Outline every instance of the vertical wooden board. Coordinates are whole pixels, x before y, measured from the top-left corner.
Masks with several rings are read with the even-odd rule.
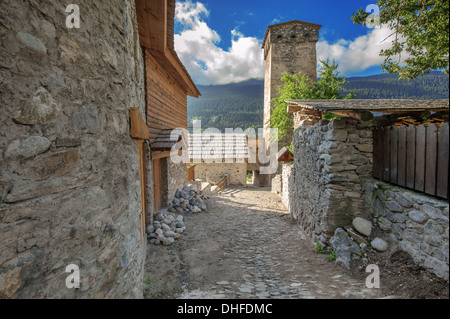
[[[435,123],[431,123],[427,128],[426,141],[426,151],[425,182],[425,193],[431,195],[436,195],[436,183],[437,161],[437,126]]]
[[[383,132],[381,127],[375,127],[373,131],[374,141],[373,163],[373,177],[378,179],[382,179],[383,175]]]
[[[383,173],[383,181],[389,182],[390,178],[390,127],[383,127],[383,169],[382,167]]]
[[[402,126],[398,128],[398,180],[397,184],[400,186],[405,187],[406,185],[406,163],[407,141],[407,128],[406,126]]]
[[[392,128],[391,126],[390,151],[390,177],[389,181],[392,183],[397,184],[398,178],[398,127],[394,126]]]
[[[147,221],[147,192],[146,188],[147,184],[146,179],[145,151],[145,145],[143,140],[137,140],[136,143],[137,143],[139,162],[139,169],[141,201],[141,207],[140,222],[141,222],[140,226],[141,240],[144,245],[145,240]]]
[[[161,159],[157,159],[152,161],[153,165],[153,182],[154,204],[154,211],[156,212],[161,208],[162,204],[162,192],[161,188],[162,186],[161,165]]]
[[[437,130],[437,126],[434,122],[427,126],[427,132],[425,154],[425,193],[429,195],[436,195],[436,183],[437,161],[437,146],[438,139]]]
[[[422,124],[417,127],[416,134],[416,152],[415,175],[415,185],[414,189],[421,192],[424,192],[425,184],[425,155],[426,133],[426,127]]]
[[[416,150],[416,127],[413,125],[409,125],[407,131],[407,144],[406,175],[406,187],[414,189],[415,179],[415,172]]]
[[[438,155],[437,166],[437,191],[436,195],[440,197],[448,199],[448,184],[449,152],[449,123],[444,123],[439,130]]]

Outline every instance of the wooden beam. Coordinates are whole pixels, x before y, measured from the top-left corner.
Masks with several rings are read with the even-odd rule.
[[[159,159],[163,158],[170,157],[170,151],[163,151],[165,152],[159,151],[155,151],[151,152],[152,161],[153,160]]]
[[[296,113],[306,109],[298,105],[288,105],[287,110],[288,113]]]
[[[147,12],[147,1],[145,0],[136,0],[136,11],[138,23],[138,30],[140,37],[140,45],[146,48],[150,48],[150,36]]]
[[[146,140],[150,139],[150,132],[148,126],[147,126],[145,121],[141,115],[137,108],[132,107],[131,109],[130,107],[130,124],[131,132],[130,134],[133,139],[142,140]]]
[[[183,151],[181,150],[177,151],[179,152],[163,151],[152,151],[151,154],[152,160],[156,160],[158,159],[165,158],[169,157],[173,155],[183,155]]]
[[[373,114],[371,112],[367,111],[363,111],[343,110],[332,110],[327,112],[331,113],[345,117],[353,118],[362,121],[366,121],[373,120],[374,118]]]
[[[151,49],[159,52],[164,53],[167,46],[167,0],[154,0],[150,1],[147,1],[147,11],[149,27],[149,34]]]

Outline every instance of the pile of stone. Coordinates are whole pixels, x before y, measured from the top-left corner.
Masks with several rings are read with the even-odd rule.
[[[384,252],[388,250],[388,244],[380,238],[374,238],[373,240],[369,241],[372,231],[372,223],[364,218],[356,217],[351,224],[354,227],[350,227],[345,230],[341,228],[336,229],[334,236],[330,240],[330,244],[336,255],[336,262],[341,264],[349,270],[352,260],[356,260],[366,256],[364,252],[365,249],[372,248],[378,252]]]
[[[167,246],[173,244],[175,240],[180,238],[182,233],[187,229],[184,223],[184,217],[181,215],[176,215],[172,213],[165,211],[161,211],[156,215],[152,225],[147,228],[147,232],[149,233],[150,244],[161,245],[161,244]]]
[[[182,234],[186,231],[186,227],[184,223],[184,216],[181,214],[192,213],[197,213],[208,210],[205,201],[210,198],[202,194],[202,191],[194,189],[190,187],[185,187],[185,188],[177,190],[174,200],[172,201],[168,210],[162,210],[154,217],[153,225],[148,226],[147,231],[150,244],[168,246],[173,244],[175,240],[180,238]]]
[[[199,213],[206,210],[207,206],[205,202],[209,198],[203,194],[201,190],[197,190],[191,187],[185,187],[185,188],[177,190],[175,197],[170,206],[169,211],[173,213]]]

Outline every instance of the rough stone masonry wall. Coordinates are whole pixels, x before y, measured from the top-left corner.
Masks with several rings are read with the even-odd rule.
[[[305,125],[296,128],[294,136],[295,159],[291,178],[290,195],[290,209],[292,216],[312,238],[326,242],[333,234],[336,228],[350,225],[353,218],[364,214],[364,199],[361,178],[372,174],[372,153],[373,149],[372,134],[372,122],[361,122],[351,119],[343,118],[343,119],[328,121],[322,120],[313,126]],[[295,123],[300,123],[296,119]]]
[[[287,208],[290,209],[290,192],[292,185],[293,174],[292,176],[293,169],[293,165],[291,164],[283,164],[282,167],[282,190],[283,188],[282,197],[282,201]]]
[[[395,186],[379,181],[368,179],[365,185],[366,193],[366,203],[376,225],[385,232],[387,239],[391,241],[391,251],[400,248],[410,254],[414,262],[432,271],[438,276],[448,280],[449,276],[449,207],[448,202]]]
[[[213,183],[218,182],[225,174],[229,174],[230,178],[229,185],[246,185],[247,181],[247,163],[239,163],[233,162],[235,163],[194,163],[190,166],[195,165],[195,175],[196,179],[200,179],[203,181],[207,181]]]
[[[283,178],[282,174],[278,174],[273,177],[272,180],[272,184],[271,189],[272,193],[276,194],[281,196],[283,192],[283,188],[282,178]]]
[[[38,0],[29,1],[1,0],[0,5],[0,219],[0,298],[89,298],[142,297],[142,270],[144,254],[141,248],[139,229],[140,199],[137,148],[129,133],[129,107],[136,107],[145,115],[144,68],[133,1],[75,1],[80,7],[81,29],[67,29],[65,7],[74,1]],[[80,266],[81,288],[69,290],[64,282],[68,275],[65,270],[70,263]]]
[[[162,187],[164,188],[163,197],[163,202],[168,206],[173,200],[178,189],[181,189],[185,187],[187,183],[187,165],[182,162],[178,164],[172,162],[169,156],[162,161]]]

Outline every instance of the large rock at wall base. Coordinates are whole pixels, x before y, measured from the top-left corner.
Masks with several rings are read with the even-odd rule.
[[[22,140],[16,140],[11,143],[8,147],[5,154],[5,158],[12,158],[10,159],[19,158],[30,158],[43,153],[47,151],[50,147],[51,143],[47,138],[38,136],[31,136],[26,139]]]
[[[61,110],[51,95],[45,88],[41,87],[35,93],[31,100],[25,99],[21,99],[18,104],[18,114],[12,119],[17,123],[25,125],[33,125],[37,124],[44,123],[54,118],[59,111]]]
[[[369,221],[365,219],[358,217],[356,217],[352,222],[353,225],[356,230],[361,234],[367,237],[369,237],[371,233],[372,229],[372,223]]]
[[[385,241],[379,238],[375,238],[372,242],[371,240],[371,245],[375,250],[379,252],[383,252],[387,251],[389,246],[388,245]]]
[[[351,262],[353,258],[353,255],[357,255],[361,253],[361,250],[358,244],[352,240],[345,230],[341,228],[337,228],[335,232],[333,238],[332,236],[330,240],[330,244],[334,251],[336,255],[336,263],[343,265],[346,269],[350,270]]]

